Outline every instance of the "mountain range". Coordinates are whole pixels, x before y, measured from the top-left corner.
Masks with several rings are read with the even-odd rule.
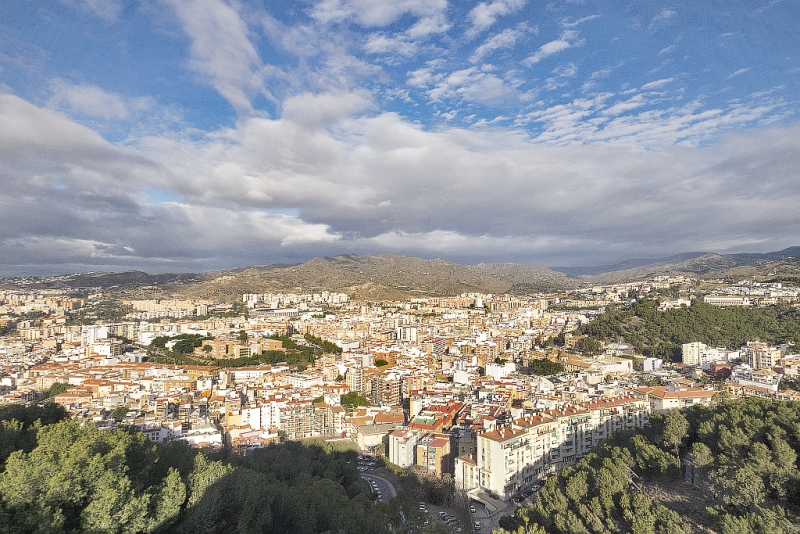
[[[733,280],[752,278],[766,279],[783,276],[788,281],[800,282],[800,246],[774,252],[729,254],[689,253],[654,259],[636,259],[599,267],[551,269],[543,266],[508,263],[482,263],[475,265],[463,265],[440,259],[430,260],[387,253],[374,256],[345,255],[315,258],[302,264],[275,264],[193,274],[183,273],[150,274],[138,271],[118,273],[94,272],[43,278],[0,279],[0,287],[74,290],[97,288],[128,298],[164,298],[168,296],[225,300],[238,299],[242,293],[327,290],[345,292],[356,298],[380,300],[459,294],[467,292],[523,294],[564,290],[590,284],[640,279],[660,274],[699,276],[706,278],[729,278]]]

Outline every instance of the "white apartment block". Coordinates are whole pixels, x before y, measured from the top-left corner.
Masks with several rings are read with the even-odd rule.
[[[672,410],[685,408],[698,404],[710,404],[715,392],[712,390],[706,390],[694,388],[668,388],[661,386],[649,387],[636,388],[639,393],[645,395],[650,404],[650,409],[652,413],[666,413]]]
[[[750,299],[744,296],[726,295],[714,295],[710,296],[705,296],[703,299],[705,303],[717,306],[749,306],[752,304]]]
[[[682,363],[690,365],[701,365],[702,356],[706,351],[707,347],[705,344],[698,342],[693,342],[682,345]]]
[[[389,434],[389,461],[399,467],[406,468],[413,466],[416,462],[415,454],[416,448],[422,433],[408,428],[398,428]]]
[[[601,444],[613,431],[639,427],[649,424],[650,402],[634,396],[590,401],[578,406],[546,411],[540,414],[515,420],[510,426],[482,433],[477,436],[477,449],[474,457],[465,456],[455,459],[455,476],[457,485],[465,490],[480,489],[495,494],[503,500],[508,500],[515,494],[539,482],[543,476],[575,463],[595,446]]]

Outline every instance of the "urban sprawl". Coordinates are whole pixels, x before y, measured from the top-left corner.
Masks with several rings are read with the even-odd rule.
[[[245,294],[236,304],[199,300],[121,300],[128,314],[119,322],[76,325],[69,319],[107,297],[97,288],[78,298],[51,290],[0,290],[0,327],[7,334],[0,339],[0,403],[39,401],[56,383],[66,386],[52,398],[72,415],[105,429],[123,425],[142,431],[154,443],[180,439],[195,447],[212,449],[226,446],[243,453],[279,440],[315,437],[356,442],[360,450],[378,454],[399,467],[419,466],[438,476],[452,476],[457,486],[476,498],[506,501],[537,488],[546,477],[575,462],[616,430],[647,425],[652,414],[710,402],[716,393],[799,401],[800,393],[780,388],[783,376],[797,378],[800,362],[793,345],[769,346],[755,339],[741,347],[709,347],[697,341],[683,345],[682,364],[637,355],[633,347],[620,343],[602,343],[592,355],[576,349],[582,340],[576,329],[597,317],[608,304],[628,304],[632,295],[644,295],[686,280],[661,277],[652,281],[594,287],[556,295],[517,296],[481,294],[364,303],[334,292]],[[775,284],[744,282],[699,297],[717,306],[763,306],[783,301],[798,305],[798,291]],[[225,361],[293,351],[292,347],[311,347],[317,356],[305,365],[278,360],[270,364],[226,366]],[[189,354],[197,364],[152,363],[156,356],[167,357],[187,333],[199,340]],[[660,310],[693,305],[690,299],[661,297]],[[723,388],[698,379],[727,367]],[[556,374],[530,372],[542,360],[558,365]],[[560,337],[557,347],[547,341]]]

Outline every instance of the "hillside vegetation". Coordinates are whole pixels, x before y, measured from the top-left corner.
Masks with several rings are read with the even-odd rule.
[[[712,306],[696,299],[690,307],[657,311],[658,301],[644,298],[628,309],[611,307],[596,320],[582,327],[581,333],[608,341],[623,341],[634,346],[638,352],[648,356],[656,356],[666,360],[681,361],[681,344],[699,341],[711,346],[737,349],[749,341],[761,341],[772,344],[788,342],[800,342],[800,315],[797,310],[785,304],[761,308]]]
[[[402,530],[402,515],[396,506],[372,503],[367,485],[359,479],[355,452],[321,442],[308,444],[294,442],[272,445],[244,456],[221,454],[213,457],[176,442],[166,445],[151,444],[141,432],[103,431],[73,420],[61,420],[66,412],[51,404],[46,408],[0,407],[0,533],[139,533],[143,532],[192,533],[267,532],[294,534],[325,532],[381,533]],[[414,505],[406,515],[415,514]]]
[[[725,401],[715,406],[696,406],[682,412],[674,411],[665,416],[655,415],[649,428],[616,433],[603,446],[587,455],[575,467],[568,467],[547,483],[531,506],[519,509],[515,516],[504,519],[505,531],[521,534],[570,533],[680,534],[692,531],[690,522],[663,503],[655,502],[639,490],[644,483],[656,484],[681,478],[681,458],[691,459],[694,466],[688,477],[716,498],[715,504],[707,508],[702,522],[713,524],[716,531],[725,534],[778,534],[798,532],[797,516],[800,499],[800,473],[797,462],[800,451],[800,404],[751,398],[740,401]]]

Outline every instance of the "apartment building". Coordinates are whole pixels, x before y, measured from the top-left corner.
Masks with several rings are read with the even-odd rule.
[[[682,344],[682,363],[689,365],[700,365],[703,355],[706,351],[707,347],[705,344],[698,342],[694,342],[690,343]]]
[[[650,403],[645,398],[627,396],[618,398],[593,400],[580,405],[545,411],[536,415],[515,419],[509,426],[478,434],[475,456],[461,456],[455,460],[455,476],[457,485],[465,490],[480,489],[492,493],[505,500],[537,483],[547,474],[559,471],[565,466],[574,464],[595,446],[603,442],[612,432],[627,428],[641,427],[649,423]]]
[[[416,464],[416,446],[423,433],[406,427],[401,427],[394,430],[389,436],[389,461],[399,467],[406,468]]]
[[[416,446],[416,465],[423,467],[435,475],[440,476],[444,473],[448,472],[452,472],[452,462],[450,442],[450,438],[449,434],[435,433],[427,435],[420,440]]]
[[[668,388],[661,386],[655,387],[645,387],[635,389],[649,401],[651,409],[651,413],[666,413],[672,410],[688,407],[697,404],[710,404],[713,397],[714,391],[695,388]]]

